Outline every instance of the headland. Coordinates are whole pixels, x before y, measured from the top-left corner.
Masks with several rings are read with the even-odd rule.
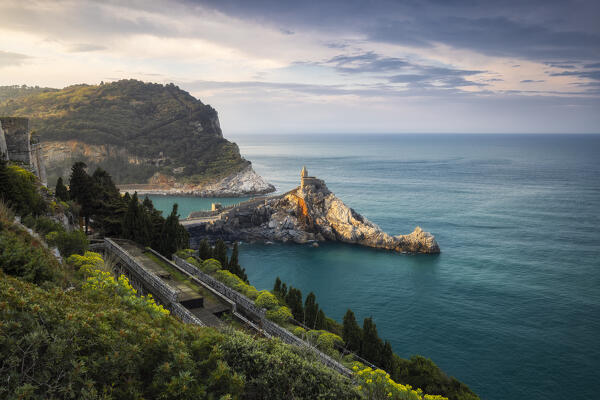
[[[440,249],[433,235],[417,226],[411,234],[393,236],[385,232],[379,227],[346,205],[328,189],[324,181],[308,174],[307,169],[302,168],[300,186],[284,194],[252,199],[234,206],[223,208],[216,206],[210,211],[192,213],[189,218],[180,220],[182,224],[188,231],[193,245],[205,238],[226,240],[230,241],[315,243],[328,241],[349,243],[407,253],[439,253]]]

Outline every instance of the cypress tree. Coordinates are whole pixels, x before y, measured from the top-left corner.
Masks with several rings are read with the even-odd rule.
[[[273,292],[276,296],[281,297],[281,279],[278,277],[277,277],[274,285]]]
[[[326,328],[326,318],[325,314],[321,308],[320,310],[316,304],[318,311],[315,324],[315,329],[320,330],[322,330]]]
[[[127,210],[123,218],[122,225],[122,234],[123,238],[136,241],[137,229],[139,225],[140,213],[137,192],[130,198],[127,206]]]
[[[178,205],[174,204],[171,214],[167,218],[164,223],[161,232],[161,241],[159,250],[165,257],[170,258],[176,251],[189,245],[189,236],[186,230],[179,224]]]
[[[286,297],[288,293],[288,289],[286,283],[282,283],[280,293],[280,297],[285,300]]]
[[[92,210],[92,203],[93,197],[92,186],[92,182],[90,177],[84,169],[88,166],[82,162],[77,162],[73,164],[70,179],[69,197],[77,202],[81,207],[81,212],[85,220],[85,229],[87,234],[90,215]]]
[[[361,347],[362,335],[361,329],[357,323],[354,314],[352,310],[348,309],[343,319],[343,330],[342,337],[345,343],[348,350],[358,353],[361,351]]]
[[[130,197],[127,201],[120,194],[111,177],[104,169],[97,168],[91,177],[93,196],[91,203],[91,214],[93,218],[91,224],[97,232],[107,236],[121,236],[122,228],[122,221],[129,205]]]
[[[286,303],[290,309],[294,317],[297,321],[301,321],[304,317],[304,312],[302,302],[302,295],[300,290],[290,286],[290,287],[285,298]]]
[[[59,177],[56,184],[55,191],[55,196],[60,200],[64,201],[68,201],[68,191],[65,185],[64,185],[62,177]]]
[[[387,372],[392,376],[395,376],[394,365],[394,356],[392,348],[390,342],[386,340],[382,349],[381,354],[380,366]]]
[[[375,323],[373,322],[372,317],[364,318],[363,329],[363,337],[361,349],[361,356],[376,365],[381,364],[381,357],[383,345],[378,335]]]
[[[310,328],[315,328],[317,317],[318,311],[318,306],[316,303],[316,297],[314,293],[310,292],[307,296],[305,301],[304,308],[304,323]]]
[[[209,259],[213,257],[212,253],[212,249],[207,240],[203,239],[200,243],[199,248],[199,255],[200,259],[204,260]]]
[[[224,269],[228,269],[227,247],[226,246],[223,240],[220,239],[216,242],[214,250],[213,257],[221,263],[221,265]]]
[[[236,275],[245,282],[249,282],[244,268],[239,265],[239,251],[237,241],[233,247],[231,258],[229,261],[229,271]]]

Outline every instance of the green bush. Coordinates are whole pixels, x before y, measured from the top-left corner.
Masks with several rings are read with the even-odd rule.
[[[175,255],[183,259],[193,258],[193,257],[196,253],[196,251],[192,249],[181,249],[176,252]]]
[[[293,334],[298,337],[303,338],[305,337],[307,331],[303,327],[297,326],[292,331]]]
[[[31,229],[35,229],[36,219],[33,215],[29,214],[22,218],[21,223],[22,221],[22,224]]]
[[[255,301],[256,307],[264,308],[268,310],[272,310],[278,307],[279,303],[276,297],[268,291],[264,290],[259,292],[259,294]]]
[[[175,318],[154,316],[142,306],[128,304],[121,296],[115,296],[114,291],[89,288],[66,293],[61,290],[46,291],[0,273],[0,320],[4,321],[0,340],[0,398],[24,398],[35,399],[58,398],[118,399],[127,398],[176,398],[180,399],[217,398],[227,395],[238,398],[243,390],[243,379],[226,365],[217,346],[224,338],[216,331],[179,323]]]
[[[73,254],[78,254],[83,255],[88,247],[88,240],[84,232],[80,230],[76,230],[69,232],[63,231],[55,232],[51,232],[45,237],[49,244],[56,246],[63,257],[68,257]]]
[[[63,225],[48,217],[40,216],[35,221],[34,230],[40,234],[40,235],[44,236],[50,232],[55,231],[60,231],[64,230]]]
[[[267,318],[280,325],[286,323],[292,316],[291,311],[286,306],[282,306],[271,310],[267,310],[266,315]]]
[[[352,382],[316,361],[312,361],[312,355],[301,349],[293,346],[285,345],[278,340],[268,340],[264,339],[248,340],[248,336],[237,331],[230,331],[219,347],[227,364],[231,366],[232,370],[245,376],[246,381],[245,398],[258,399],[355,399],[361,398]]]
[[[0,161],[0,199],[3,199],[17,214],[22,216],[30,214],[39,215],[47,209],[47,205],[45,199],[39,192],[39,184],[37,178],[30,172],[16,165],[7,165],[5,161]]]
[[[57,282],[61,275],[59,269],[59,265],[56,259],[38,242],[26,233],[5,229],[0,232],[0,268],[6,273],[13,276],[19,277],[25,280],[39,285],[45,282]]]
[[[221,270],[222,267],[219,261],[216,260],[211,258],[203,261],[200,268],[203,272],[207,274],[211,274],[211,275],[220,270]]]

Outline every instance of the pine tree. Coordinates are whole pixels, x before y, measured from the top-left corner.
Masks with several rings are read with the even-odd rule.
[[[201,260],[205,260],[209,259],[213,257],[212,253],[212,249],[207,240],[203,239],[200,243],[199,248],[199,256]]]
[[[376,326],[371,317],[364,319],[363,328],[363,337],[361,349],[361,356],[376,365],[379,365],[381,361],[381,356],[383,345],[378,335],[377,331]]]
[[[348,350],[358,353],[361,351],[361,347],[362,335],[361,329],[357,323],[354,314],[352,310],[348,309],[343,319],[343,330],[342,337],[345,343]]]
[[[318,306],[316,303],[316,297],[314,293],[310,292],[307,296],[304,305],[304,322],[310,329],[315,328],[317,317],[318,311]]]
[[[62,177],[59,177],[56,184],[55,190],[55,194],[56,198],[62,201],[67,201],[69,200],[69,196],[68,191],[65,185],[64,185]]]
[[[214,250],[213,257],[220,262],[222,267],[227,270],[229,263],[228,265],[227,248],[223,240],[220,239],[216,242]]]

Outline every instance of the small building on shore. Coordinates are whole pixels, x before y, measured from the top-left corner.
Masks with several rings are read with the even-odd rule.
[[[308,186],[313,186],[318,189],[322,187],[324,185],[324,181],[315,177],[311,176],[308,176],[308,173],[305,165],[302,169],[301,172],[301,187],[300,185],[301,190],[305,190],[303,189]]]

